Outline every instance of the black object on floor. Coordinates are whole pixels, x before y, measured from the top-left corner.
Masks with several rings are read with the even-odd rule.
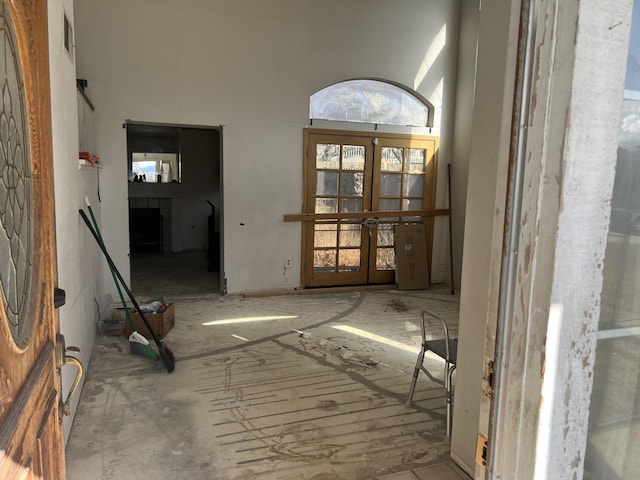
[[[220,234],[215,229],[215,206],[208,199],[207,202],[211,207],[211,213],[208,218],[208,272],[216,272],[220,271]]]

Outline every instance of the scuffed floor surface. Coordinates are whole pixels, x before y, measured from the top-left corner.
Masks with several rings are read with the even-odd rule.
[[[419,313],[425,307],[457,324],[458,298],[434,288],[428,291],[386,291],[251,298],[212,295],[167,297],[176,303],[176,325],[165,340],[177,359],[175,372],[168,374],[163,365],[128,353],[128,341],[123,337],[98,337],[66,451],[68,480],[187,479],[247,480],[251,479],[350,480],[374,478],[410,470],[427,472],[430,464],[437,470],[448,457],[448,442],[445,436],[445,391],[421,374],[412,407],[405,403],[420,342]],[[438,360],[428,359],[438,369]]]

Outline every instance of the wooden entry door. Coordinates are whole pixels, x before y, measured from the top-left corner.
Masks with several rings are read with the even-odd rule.
[[[312,220],[303,222],[304,287],[379,284],[392,284],[395,280],[394,226],[401,222],[425,223],[426,241],[430,253],[433,233],[433,217],[424,216],[426,210],[435,209],[435,191],[438,138],[359,132],[341,132],[309,129],[305,131],[305,193],[303,211]]]
[[[64,347],[57,342],[58,319],[54,304],[54,293],[56,278],[52,170],[46,0],[4,0],[1,7],[2,41],[0,76],[2,84],[2,108],[0,114],[0,296],[0,479],[64,479],[64,450],[61,417],[60,357],[64,358]]]

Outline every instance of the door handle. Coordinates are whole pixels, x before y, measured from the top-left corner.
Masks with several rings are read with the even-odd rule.
[[[364,218],[363,224],[369,231],[369,236],[372,237],[373,235],[373,229],[378,227],[379,223],[380,223],[378,218],[376,217],[369,217],[365,219]]]
[[[59,374],[61,374],[62,368],[66,365],[74,365],[77,369],[76,375],[73,382],[70,390],[64,402],[61,395],[60,404],[59,404],[64,416],[70,415],[70,401],[78,387],[83,374],[83,365],[76,357],[66,354],[69,352],[79,353],[80,349],[74,346],[66,347],[64,336],[58,332],[57,336],[56,349],[56,364]]]
[[[379,225],[379,219],[376,217],[369,217],[365,219],[364,218],[363,225],[366,227],[370,229],[375,228]]]

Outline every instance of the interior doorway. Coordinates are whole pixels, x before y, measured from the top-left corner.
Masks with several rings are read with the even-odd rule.
[[[433,217],[426,214],[425,210],[435,210],[438,137],[307,129],[304,133],[305,150],[304,167],[304,213],[313,215],[303,225],[303,278],[306,287],[377,284],[392,284],[395,280],[394,227],[400,223],[424,223],[425,238],[430,266],[433,237]]]
[[[154,262],[170,261],[168,255],[189,254],[190,264],[195,268],[218,273],[221,269],[222,205],[222,182],[221,127],[198,126],[127,121],[128,184],[129,202],[129,245],[132,258],[132,278],[136,277],[135,267],[141,263],[133,258],[153,254]]]

